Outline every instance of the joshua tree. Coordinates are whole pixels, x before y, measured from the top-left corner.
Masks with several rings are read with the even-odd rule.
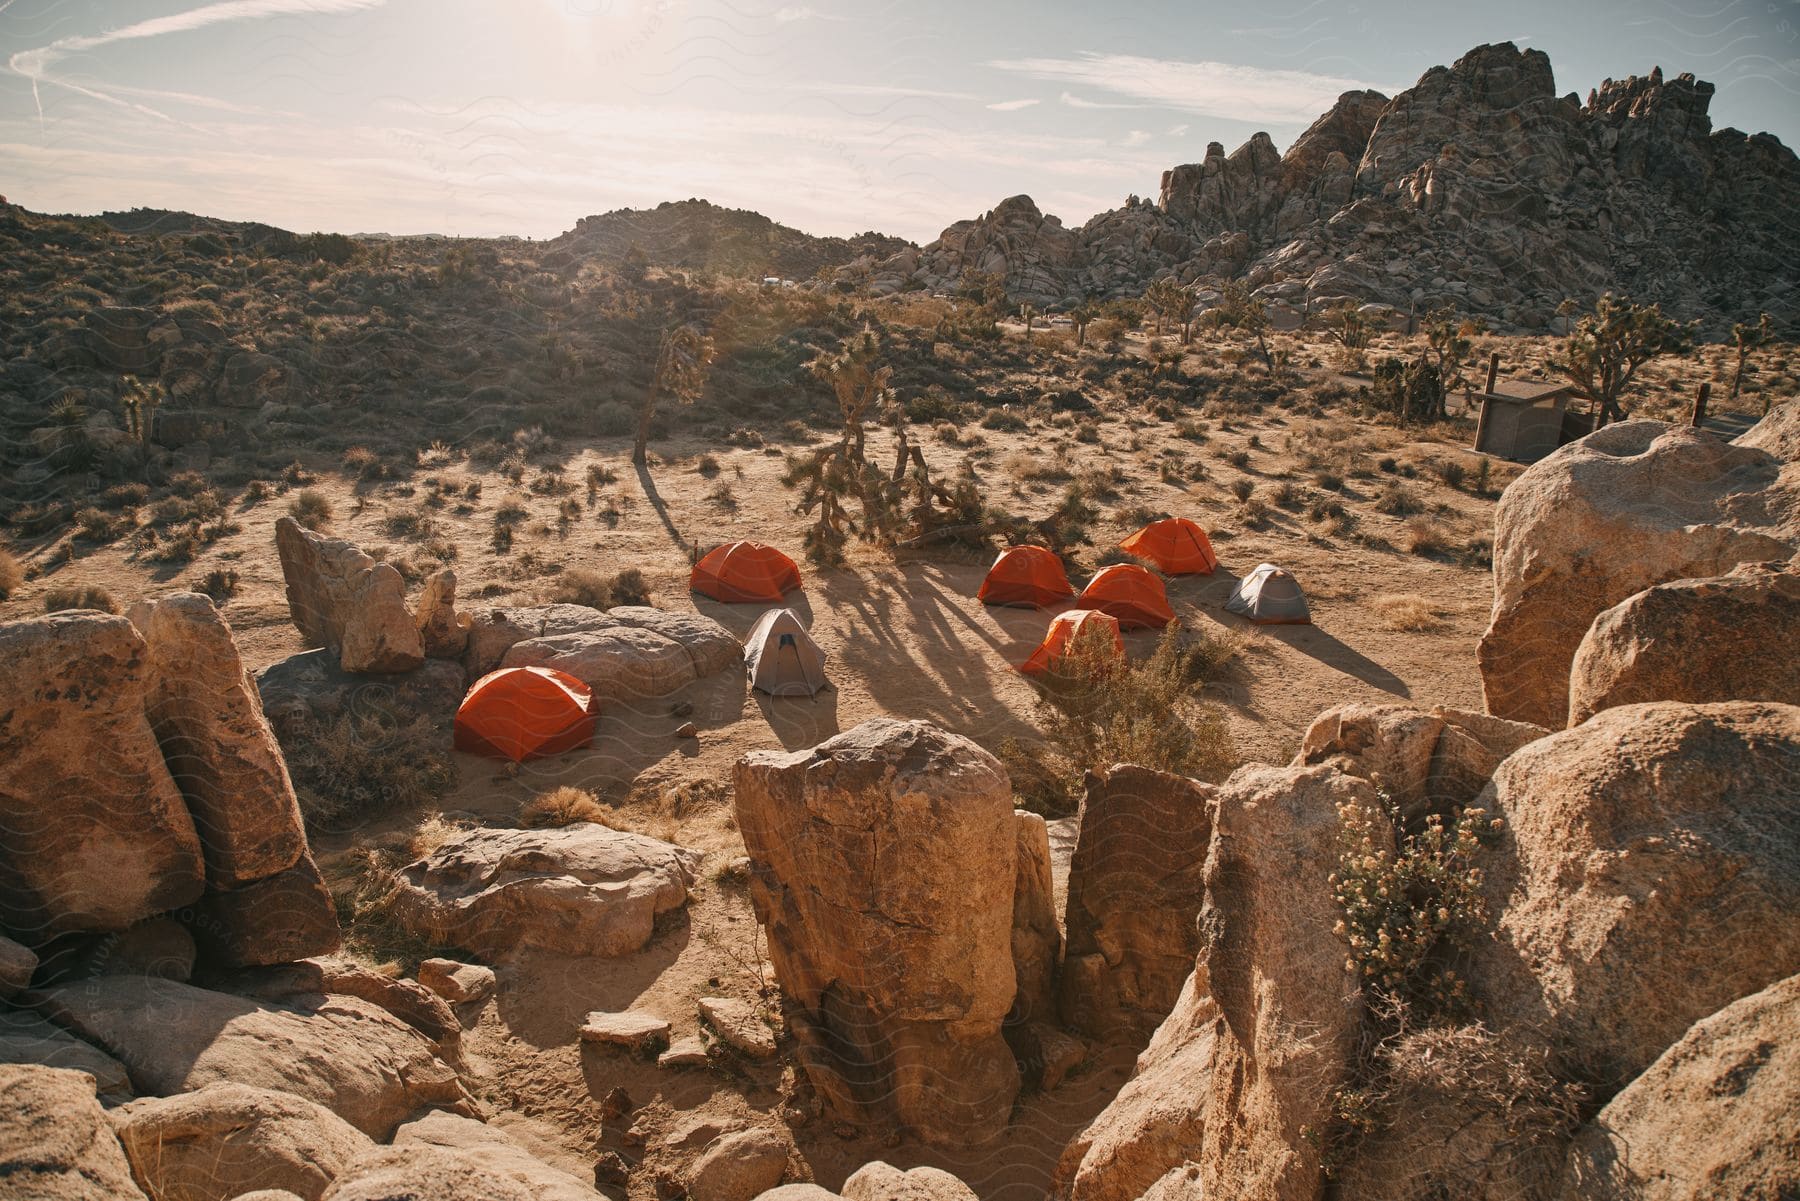
[[[1022,302],[1018,309],[1018,315],[1024,324],[1026,340],[1030,339],[1035,319],[1038,315],[1037,307],[1028,302]]]
[[[1747,359],[1752,351],[1767,344],[1772,339],[1772,323],[1769,314],[1764,311],[1756,324],[1738,323],[1733,326],[1736,360],[1730,393],[1730,399],[1734,400],[1739,396]],[[1766,416],[1770,402],[1770,395],[1765,391],[1763,408]]]
[[[1165,276],[1154,281],[1146,290],[1143,298],[1146,305],[1155,313],[1156,331],[1160,336],[1166,321],[1181,325],[1185,331],[1192,306],[1192,295],[1171,276]]]
[[[1327,335],[1341,345],[1344,361],[1353,367],[1360,367],[1365,360],[1364,353],[1374,332],[1370,322],[1354,302],[1344,301],[1327,308],[1321,315]]]
[[[1068,313],[1076,334],[1076,344],[1078,348],[1085,345],[1085,338],[1088,325],[1096,317],[1096,310],[1091,304],[1084,302],[1071,309]]]
[[[1454,311],[1447,307],[1430,312],[1425,319],[1424,331],[1436,363],[1438,375],[1446,392],[1451,391],[1461,384],[1461,369],[1468,361],[1473,348],[1473,337],[1486,331],[1485,324],[1478,318],[1458,318]]]
[[[1576,393],[1595,402],[1598,409],[1597,426],[1625,418],[1620,399],[1643,364],[1663,355],[1683,355],[1692,347],[1693,326],[1681,324],[1663,316],[1658,305],[1639,305],[1608,293],[1600,297],[1592,313],[1581,315],[1553,366],[1573,382]]]
[[[861,333],[849,341],[835,354],[821,354],[807,365],[812,374],[832,388],[843,418],[843,430],[840,453],[846,463],[859,465],[864,462],[864,419],[878,402],[885,398],[893,368],[877,364],[878,342],[873,331],[866,325]]]
[[[665,394],[684,404],[693,402],[703,388],[715,351],[712,340],[695,324],[685,323],[662,330],[656,364],[639,410],[639,421],[632,457],[633,463],[643,467],[647,462],[647,445],[658,399]]]
[[[1230,281],[1223,285],[1219,302],[1204,313],[1202,320],[1206,327],[1216,329],[1233,329],[1252,336],[1269,372],[1274,373],[1275,364],[1268,347],[1266,337],[1270,322],[1264,303],[1252,295],[1247,285],[1240,281]]]

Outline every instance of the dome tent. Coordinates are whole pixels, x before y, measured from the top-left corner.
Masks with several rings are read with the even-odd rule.
[[[977,594],[982,604],[1041,607],[1069,599],[1075,592],[1059,559],[1044,547],[1023,545],[1011,547],[1001,552],[985,577]]]
[[[1029,675],[1036,675],[1050,669],[1069,652],[1071,646],[1084,639],[1092,638],[1104,640],[1109,634],[1113,654],[1121,660],[1124,656],[1124,647],[1117,619],[1103,612],[1090,609],[1075,609],[1058,614],[1052,621],[1041,643],[1020,667],[1020,671]]]
[[[1121,627],[1128,629],[1165,627],[1176,618],[1167,600],[1166,590],[1161,580],[1145,568],[1132,564],[1114,564],[1097,572],[1077,599],[1077,605],[1106,613],[1117,619]]]
[[[752,687],[773,696],[811,696],[827,685],[824,669],[826,656],[790,609],[770,609],[761,616],[746,638],[745,655]]]
[[[454,718],[453,743],[455,749],[519,762],[526,758],[550,755],[588,745],[593,738],[598,712],[590,687],[578,679],[549,667],[505,667],[483,676],[467,692]]]
[[[1151,522],[1121,542],[1119,547],[1131,554],[1151,561],[1163,572],[1170,575],[1209,574],[1218,567],[1218,560],[1207,534],[1198,524],[1186,518],[1172,517]]]
[[[716,547],[696,562],[690,576],[690,589],[726,603],[756,603],[779,602],[786,592],[800,588],[802,583],[798,568],[794,561],[775,548],[754,541],[737,541]]]
[[[1237,613],[1259,624],[1310,624],[1310,611],[1304,595],[1297,581],[1286,571],[1271,563],[1262,563],[1240,580],[1225,603],[1226,611]]]

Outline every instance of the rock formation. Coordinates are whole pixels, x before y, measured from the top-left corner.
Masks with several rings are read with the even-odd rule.
[[[1318,1147],[1305,1133],[1324,1128],[1335,1087],[1348,1080],[1360,1033],[1361,1013],[1357,979],[1332,928],[1339,915],[1328,879],[1337,862],[1339,804],[1375,805],[1375,791],[1367,782],[1325,765],[1307,768],[1243,767],[1209,797],[1210,837],[1205,863],[1200,952],[1173,1010],[1139,1058],[1138,1074],[1065,1150],[1057,1171],[1058,1194],[1074,1201],[1133,1201],[1140,1197],[1220,1196],[1293,1199],[1316,1197],[1324,1182]]]
[[[289,516],[275,522],[276,545],[286,584],[288,605],[294,624],[309,644],[333,650],[345,672],[404,672],[419,667],[425,658],[421,634],[405,601],[405,582],[393,566],[376,561],[348,541],[327,538],[302,527]]]
[[[863,282],[878,294],[913,288],[952,291],[978,273],[1002,275],[1013,299],[1053,305],[1092,296],[1138,295],[1158,275],[1201,285],[1241,277],[1265,300],[1298,313],[1341,299],[1422,311],[1445,305],[1513,327],[1545,329],[1563,297],[1616,290],[1661,303],[1676,315],[1708,318],[1720,328],[1764,310],[1790,319],[1797,309],[1784,269],[1800,254],[1800,230],[1784,217],[1800,196],[1800,162],[1775,137],[1710,128],[1711,84],[1662,72],[1605,83],[1586,99],[1558,94],[1544,53],[1506,43],[1476,47],[1450,67],[1434,67],[1392,99],[1370,91],[1348,91],[1281,155],[1262,132],[1231,153],[1213,142],[1200,162],[1167,170],[1155,206],[1133,200],[1070,231],[1021,195],[979,218],[950,225],[935,243],[837,272],[841,283]]]
[[[1104,774],[1088,773],[1079,836],[1071,863],[1066,911],[1067,948],[1060,980],[1059,1008],[1064,1023],[1093,1037],[1142,1041],[1166,1018],[1193,967],[1200,937],[1194,921],[1201,908],[1214,788],[1184,777],[1122,764]]]
[[[1699,703],[1740,699],[1800,704],[1800,655],[1790,651],[1800,633],[1800,559],[1786,564],[1741,564],[1727,575],[1707,579],[1674,581],[1642,591],[1598,615],[1576,651],[1571,668],[1568,725],[1576,726],[1600,710],[1615,706],[1669,700]]]
[[[1477,649],[1488,712],[1552,728],[1563,726],[1569,711],[1569,670],[1576,651],[1596,615],[1644,589],[1666,581],[1723,575],[1740,562],[1786,560],[1800,550],[1800,463],[1787,461],[1752,443],[1730,445],[1698,430],[1638,419],[1606,427],[1534,463],[1507,488],[1496,509],[1494,548],[1495,596],[1491,619]],[[1767,436],[1800,416],[1779,410],[1744,438]]]
[[[1015,813],[1018,842],[1011,947],[1017,989],[1008,1023],[1048,1020],[1054,1017],[1054,977],[1062,957],[1062,934],[1057,920],[1047,824],[1041,816],[1018,809]]]
[[[506,648],[500,665],[550,667],[581,679],[606,697],[629,700],[664,696],[695,680],[742,663],[742,645],[719,623],[703,616],[639,606],[623,606],[592,614],[585,629],[524,639]]]
[[[1576,1137],[1558,1195],[1561,1201],[1591,1201],[1623,1197],[1652,1201],[1674,1201],[1701,1196],[1784,1197],[1800,1192],[1800,1124],[1792,1119],[1800,1110],[1800,976],[1786,978],[1701,1020],[1613,1099]]]
[[[431,659],[460,659],[466,648],[470,618],[457,613],[455,602],[457,579],[453,569],[443,568],[429,576],[423,585],[415,617],[424,655]]]
[[[565,827],[538,829],[474,829],[455,836],[397,874],[389,909],[396,921],[436,942],[495,958],[516,947],[533,947],[576,955],[618,956],[636,950],[650,939],[656,915],[684,904],[699,863],[699,855],[659,840],[590,823],[576,823]]]
[[[9,1194],[35,1201],[144,1201],[145,1196],[133,1180],[121,1146],[94,1094],[92,1078],[80,1072],[33,1065],[0,1064],[0,1178]]]
[[[523,1185],[537,1201],[592,1201],[594,1193],[589,1185],[537,1158],[506,1132],[481,1121],[440,1110],[435,1110],[398,1128],[393,1139],[393,1147],[431,1147],[453,1152],[464,1161],[494,1175]]]
[[[896,1126],[930,1142],[977,1144],[998,1134],[1008,1121],[1019,1074],[1000,1031],[1016,988],[1011,952],[1018,834],[1008,778],[996,759],[967,740],[923,723],[876,718],[806,751],[750,753],[735,766],[736,816],[752,861],[751,890],[809,1078],[842,1120]]]
[[[1490,857],[1485,888],[1496,923],[1495,939],[1477,944],[1471,974],[1478,996],[1499,1032],[1547,1035],[1583,1078],[1610,1090],[1641,1072],[1695,1021],[1800,969],[1800,708],[1757,701],[1707,705],[1667,703],[1609,708],[1580,726],[1531,743],[1503,763],[1478,802],[1507,823]]]

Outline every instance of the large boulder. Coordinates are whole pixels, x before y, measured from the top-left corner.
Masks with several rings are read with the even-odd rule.
[[[274,528],[292,621],[309,644],[334,650],[345,672],[405,672],[419,667],[424,661],[423,641],[405,600],[406,584],[394,566],[376,561],[348,541],[327,538],[302,527],[290,517],[279,517]]]
[[[533,1186],[487,1157],[479,1157],[466,1151],[419,1143],[400,1146],[383,1146],[361,1157],[337,1178],[320,1201],[531,1201],[540,1196]]]
[[[1800,976],[1792,976],[1702,1019],[1619,1094],[1579,1133],[1570,1152],[1559,1195],[1564,1201],[1600,1201],[1627,1196],[1642,1201],[1682,1201],[1697,1197],[1786,1198],[1800,1195],[1800,1018]]]
[[[1018,844],[1011,941],[1016,987],[1015,998],[1007,1021],[1011,1024],[1048,1020],[1054,1017],[1054,987],[1057,968],[1062,956],[1062,933],[1057,919],[1048,826],[1043,816],[1017,809],[1015,815]]]
[[[1412,823],[1430,813],[1446,815],[1474,800],[1502,761],[1519,748],[1550,733],[1543,727],[1445,707],[1422,710],[1408,706],[1353,703],[1330,708],[1316,718],[1303,736],[1295,766],[1329,763],[1375,784],[1395,803],[1403,818]]]
[[[574,955],[617,956],[633,952],[649,941],[657,915],[684,904],[701,858],[699,854],[659,840],[590,823],[575,823],[564,827],[537,829],[476,828],[454,836],[425,857],[400,869],[389,904],[393,918],[436,944],[459,947],[490,959],[522,946]]]
[[[34,1012],[26,1010],[0,1010],[0,1064],[29,1064],[73,1070],[85,1073],[93,1079],[95,1091],[108,1105],[132,1097],[128,1073],[119,1061],[88,1043],[69,1034]]]
[[[708,617],[629,605],[604,611],[590,628],[520,640],[507,649],[500,662],[505,667],[537,666],[556,669],[583,681],[605,697],[629,700],[666,696],[691,682],[742,662],[742,646],[723,626]]]
[[[754,1126],[724,1133],[707,1144],[685,1174],[685,1191],[691,1201],[750,1201],[781,1184],[794,1151],[792,1140],[784,1130],[772,1127]]]
[[[1141,1043],[1167,1017],[1193,967],[1200,943],[1195,921],[1203,900],[1205,861],[1212,834],[1210,809],[1216,789],[1188,778],[1131,765],[1117,765],[1105,774],[1088,773],[1077,844],[1071,864],[1066,912],[1067,948],[1059,984],[1059,1006],[1064,1023],[1090,1036]]]
[[[146,710],[164,757],[191,815],[205,855],[208,883],[215,888],[233,888],[292,868],[308,850],[298,805],[279,746],[264,716],[257,688],[242,664],[230,628],[206,595],[179,592],[157,601],[139,601],[128,614],[146,643]]]
[[[295,996],[278,1005],[149,977],[103,977],[34,994],[39,1009],[60,1025],[106,1050],[125,1064],[138,1094],[165,1095],[190,1091],[220,1080],[288,1092],[329,1108],[371,1138],[382,1139],[420,1108],[432,1105],[472,1112],[475,1107],[453,1068],[439,1060],[425,1037],[378,1006],[354,997],[335,995]]]
[[[1652,587],[1599,614],[1579,645],[1571,667],[1568,725],[1577,726],[1599,711],[1614,706],[1670,700],[1694,703],[1735,700],[1766,700],[1800,705],[1800,655],[1791,652],[1800,635],[1800,560],[1782,564],[1746,563],[1721,577],[1676,581]]]
[[[873,1161],[862,1166],[846,1180],[841,1192],[844,1201],[977,1201],[975,1192],[955,1176],[941,1169],[925,1166],[904,1170],[882,1161]]]
[[[1320,1150],[1308,1133],[1323,1130],[1332,1117],[1333,1093],[1350,1079],[1363,1019],[1358,980],[1332,927],[1340,916],[1330,878],[1339,858],[1339,806],[1375,807],[1379,801],[1369,783],[1326,766],[1278,769],[1255,765],[1240,769],[1211,796],[1200,953],[1173,1009],[1139,1057],[1137,1075],[1065,1150],[1057,1171],[1059,1194],[1075,1201],[1134,1201],[1162,1182],[1159,1198],[1225,1196],[1251,1201],[1316,1199],[1324,1183]]]
[[[24,1201],[144,1201],[145,1196],[132,1179],[125,1155],[94,1093],[93,1080],[82,1072],[32,1065],[0,1064],[0,1191]]]
[[[515,1138],[498,1128],[475,1119],[439,1110],[402,1125],[394,1134],[393,1147],[430,1147],[452,1152],[489,1173],[525,1186],[537,1201],[593,1201],[595,1194],[591,1185],[537,1158]]]
[[[429,576],[423,584],[415,616],[424,653],[428,658],[459,659],[466,650],[471,622],[467,616],[458,614],[455,601],[457,578],[452,568],[443,568]]]
[[[9,999],[28,986],[39,963],[38,956],[28,948],[0,934],[0,1002]]]
[[[140,1098],[111,1111],[110,1118],[139,1184],[150,1196],[166,1201],[227,1201],[253,1189],[282,1188],[308,1201],[316,1201],[341,1171],[375,1146],[371,1139],[325,1107],[290,1093],[226,1082],[216,1082],[194,1091],[170,1097]]]
[[[1491,714],[1552,728],[1562,727],[1569,712],[1569,666],[1594,617],[1636,593],[1665,581],[1723,575],[1740,562],[1789,559],[1800,547],[1800,467],[1755,444],[1733,445],[1695,429],[1645,419],[1610,425],[1534,463],[1508,487],[1497,507],[1494,543],[1495,596],[1490,624],[1477,647],[1487,709]]]
[[[88,611],[71,611],[0,626],[0,830],[0,927],[32,945],[69,932],[122,930],[140,919],[195,902],[205,886],[201,842],[145,715],[148,692],[145,642],[127,619]]]
[[[907,1130],[930,1142],[960,1144],[984,1142],[1004,1129],[1019,1085],[1018,1072],[1000,1030],[1017,988],[1011,952],[1018,835],[1009,779],[997,760],[973,743],[925,723],[875,718],[806,751],[751,753],[734,770],[736,815],[751,859],[751,897],[758,919],[769,932],[770,952],[809,1077],[842,1120]]]
[[[509,649],[522,641],[604,628],[609,624],[601,611],[585,605],[565,603],[536,607],[493,607],[475,611],[468,615],[469,625],[463,663],[471,682],[499,667]]]
[[[1800,970],[1800,708],[1756,701],[1707,705],[1666,703],[1606,709],[1583,725],[1534,742],[1503,762],[1479,803],[1506,824],[1488,858],[1485,895],[1498,924],[1493,939],[1477,943],[1470,975],[1490,1023],[1502,1032],[1542,1032],[1604,1096],[1644,1070],[1697,1019]]]

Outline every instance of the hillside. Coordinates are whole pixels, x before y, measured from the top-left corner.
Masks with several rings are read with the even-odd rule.
[[[1003,275],[1012,298],[1047,305],[1137,294],[1164,274],[1201,287],[1243,278],[1269,303],[1298,315],[1343,298],[1423,311],[1445,305],[1525,330],[1549,329],[1561,300],[1616,289],[1719,328],[1766,310],[1785,323],[1800,315],[1791,266],[1800,256],[1800,162],[1774,136],[1710,128],[1711,85],[1688,74],[1608,80],[1585,100],[1557,93],[1548,56],[1504,43],[1477,47],[1448,68],[1434,67],[1392,99],[1370,90],[1346,93],[1281,155],[1260,132],[1229,155],[1214,142],[1202,162],[1167,170],[1156,203],[1134,199],[1071,230],[1020,195],[977,218],[954,223],[933,243],[842,274],[880,292],[954,289],[978,272]]]

